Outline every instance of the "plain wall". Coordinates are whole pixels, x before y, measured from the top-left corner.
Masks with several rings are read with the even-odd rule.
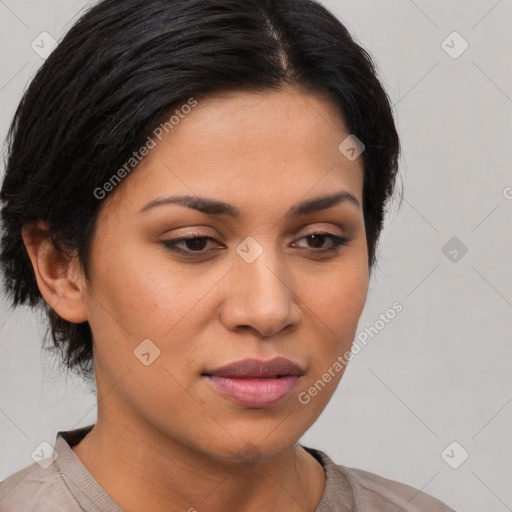
[[[375,59],[395,109],[403,150],[400,179],[405,191],[401,210],[391,207],[379,247],[379,263],[372,280],[367,302],[357,333],[367,332],[397,300],[404,309],[369,339],[350,364],[332,401],[301,443],[326,451],[337,463],[364,469],[411,485],[433,495],[460,511],[471,512],[512,510],[512,373],[512,220],[512,66],[512,2],[508,0],[453,1],[431,0],[333,0],[325,2]],[[65,378],[39,350],[46,328],[42,316],[25,307],[12,311],[3,294],[0,298],[0,480],[33,462],[30,454],[41,441],[54,442],[57,431],[74,429],[95,422],[95,398],[78,379]],[[71,0],[7,0],[0,2],[0,135],[3,139],[20,97],[43,60],[31,47],[32,41],[44,31],[59,40],[88,1]],[[455,470],[440,455],[453,440],[460,444],[450,453],[452,461],[461,456],[461,445],[470,457]],[[454,54],[463,42],[451,33],[457,31],[470,45],[460,57],[452,58],[442,47]],[[464,245],[468,252],[460,257]]]

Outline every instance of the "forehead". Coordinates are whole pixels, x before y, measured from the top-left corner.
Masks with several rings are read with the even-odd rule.
[[[361,200],[363,171],[363,157],[350,161],[338,148],[349,134],[335,104],[324,96],[304,92],[294,87],[285,87],[277,91],[225,93],[197,100],[195,108],[169,113],[169,119],[174,115],[173,120],[158,138],[152,135],[154,146],[149,153],[110,197],[112,203],[126,202],[133,211],[158,196],[177,193],[191,195],[213,196],[249,206],[267,201],[280,202],[296,201],[309,194],[316,195],[343,188]]]

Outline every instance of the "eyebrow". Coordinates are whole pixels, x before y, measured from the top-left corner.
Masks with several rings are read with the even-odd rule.
[[[235,206],[213,199],[195,196],[186,195],[182,196],[175,196],[164,198],[155,199],[149,202],[138,213],[142,213],[159,206],[171,204],[178,204],[211,215],[225,215],[237,218],[241,216],[241,211]],[[347,191],[341,191],[336,193],[303,201],[291,207],[285,215],[286,218],[290,218],[305,215],[330,208],[338,204],[345,203],[349,203],[360,209],[360,204],[356,197]]]

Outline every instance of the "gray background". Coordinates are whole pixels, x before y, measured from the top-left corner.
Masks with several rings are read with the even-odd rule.
[[[378,252],[380,260],[357,332],[369,327],[398,300],[404,309],[384,327],[352,361],[336,394],[321,417],[301,442],[325,451],[338,463],[363,469],[410,484],[440,498],[455,509],[467,512],[512,510],[512,380],[510,367],[512,360],[512,214],[511,131],[512,95],[512,0],[471,0],[333,0],[323,2],[343,20],[356,38],[373,55],[394,105],[403,147],[401,178],[405,192],[401,210],[391,207]],[[40,351],[45,326],[41,316],[24,307],[12,312],[3,295],[0,299],[0,479],[33,462],[30,454],[41,441],[54,442],[57,430],[69,430],[95,422],[95,398],[77,378],[63,378],[57,366]],[[43,31],[59,40],[88,1],[73,0],[0,0],[0,105],[0,133],[2,139],[23,91],[43,60],[30,46]],[[469,48],[456,59],[447,54],[441,43],[455,30],[469,43]],[[443,46],[453,53],[461,48],[461,41],[451,36]],[[443,457],[441,453],[453,440],[459,443]],[[451,468],[462,461],[463,449],[470,457],[456,469]],[[454,247],[443,248],[452,237],[457,237]],[[461,257],[463,245],[469,250]]]

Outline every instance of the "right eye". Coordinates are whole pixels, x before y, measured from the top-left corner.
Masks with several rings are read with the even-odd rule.
[[[173,252],[189,256],[199,256],[213,252],[210,250],[204,251],[208,241],[217,242],[214,238],[207,236],[201,236],[197,234],[191,234],[190,236],[173,239],[161,240],[162,245]],[[179,247],[181,243],[186,247]]]

